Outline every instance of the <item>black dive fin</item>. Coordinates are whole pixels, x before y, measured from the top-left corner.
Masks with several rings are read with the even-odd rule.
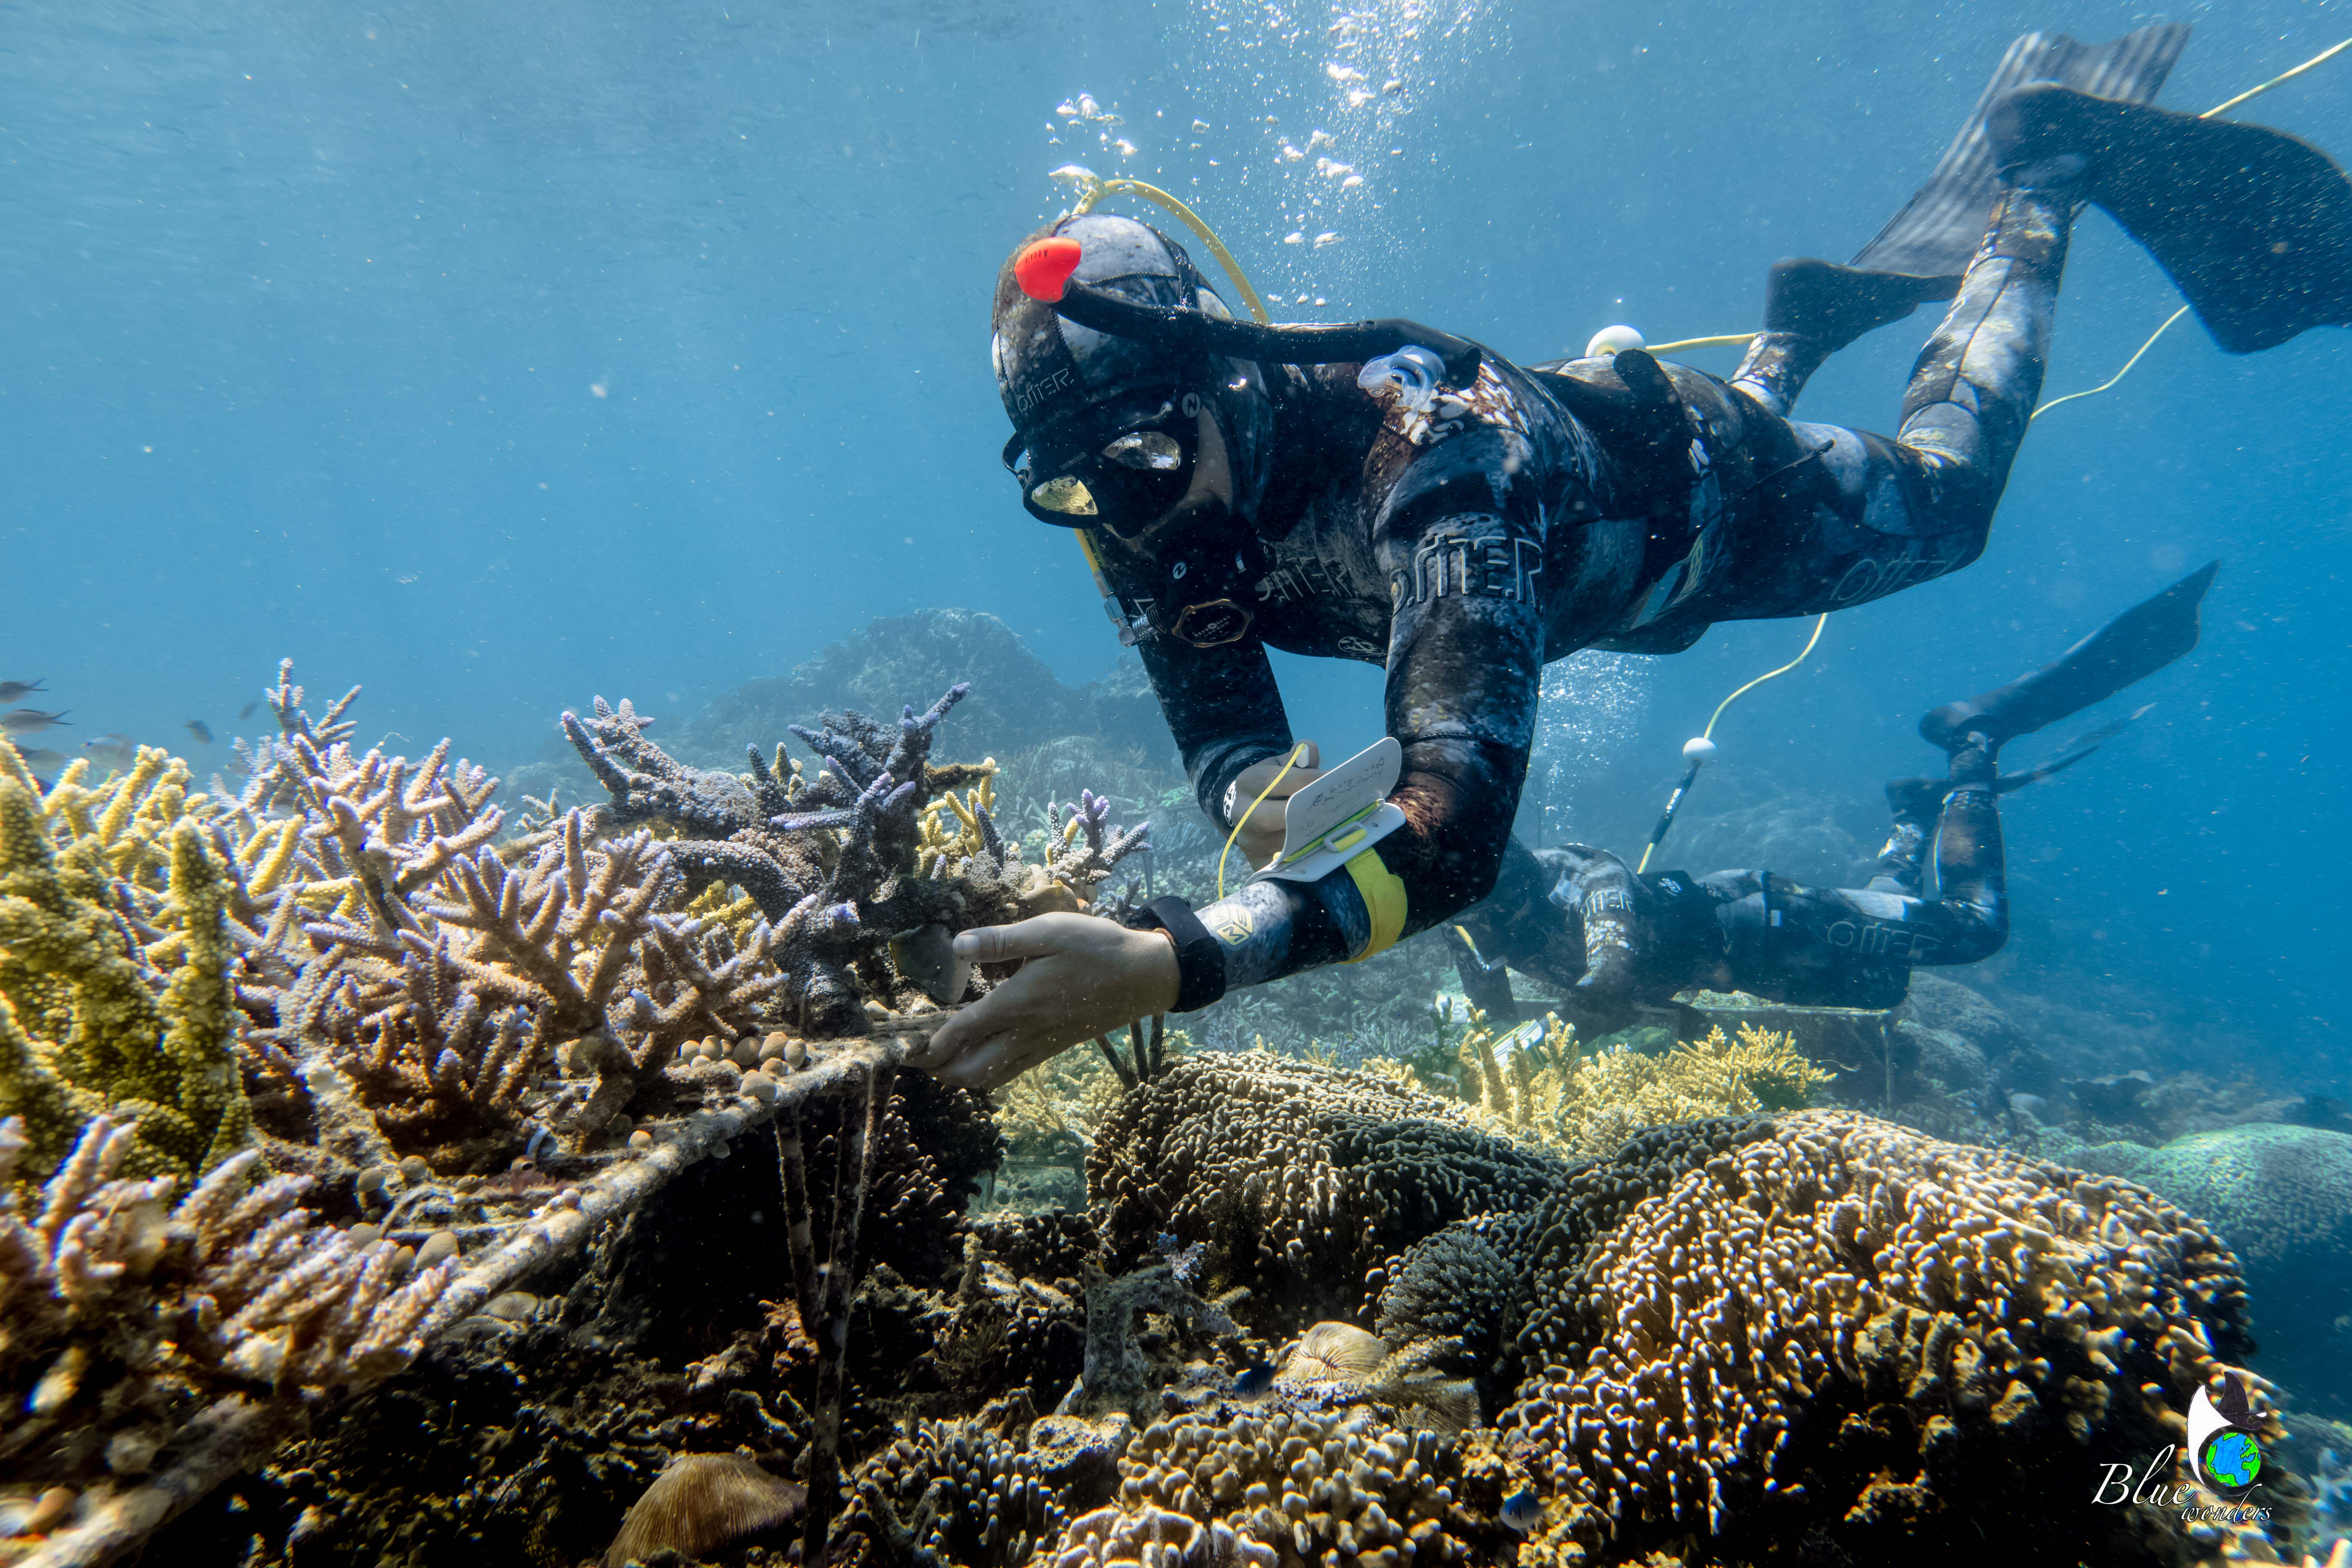
[[[1769,269],[1763,330],[1813,339],[1833,353],[1876,328],[1907,317],[1923,301],[1950,298],[1956,292],[1958,279],[1863,269],[1815,258],[1784,258]]]
[[[1925,184],[1888,224],[1845,266],[1808,258],[1783,260],[1773,268],[1768,283],[1766,329],[1823,340],[1833,349],[1909,314],[1922,302],[1950,298],[1986,232],[2000,185],[1999,168],[1986,132],[1987,112],[2009,92],[2028,81],[2057,81],[2097,97],[2134,102],[2152,102],[2189,39],[2188,25],[2164,24],[2144,27],[2104,46],[2084,45],[2062,33],[2029,32],[2011,45],[1968,120]]]
[[[1997,794],[2006,795],[2044,780],[2083,761],[2120,734],[2152,709],[2153,704],[2144,705],[2125,717],[2104,725],[2066,743],[2057,755],[2021,773],[2000,775],[1994,784]]]
[[[1992,691],[1936,709],[1920,721],[1919,732],[1930,743],[1949,751],[1973,732],[1987,736],[1996,746],[2088,708],[2159,669],[2196,647],[2200,603],[2219,568],[2217,560],[2122,614],[2049,665]]]
[[[2111,102],[2056,85],[2037,83],[2018,89],[1995,108],[1988,126],[2000,164],[2006,170],[2072,154],[2090,161],[2079,191],[2107,212],[2158,259],[2221,347],[2237,354],[2275,346],[2316,325],[2352,325],[2352,182],[2325,152],[2285,132],[2253,124],[2178,114],[2144,105]]]

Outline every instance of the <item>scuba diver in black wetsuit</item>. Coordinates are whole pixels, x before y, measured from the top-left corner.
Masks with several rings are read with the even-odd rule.
[[[1371,954],[1535,874],[1532,856],[1509,835],[1532,735],[1542,665],[1582,648],[1676,652],[1718,620],[1796,616],[1867,602],[1955,570],[1977,557],[2033,407],[2073,216],[2085,201],[2102,205],[2155,253],[2225,347],[2242,352],[2352,318],[2352,186],[2325,154],[2277,132],[2148,108],[2188,32],[2163,25],[2097,48],[2036,33],[2014,44],[1968,124],[1914,201],[1849,266],[1785,261],[1771,271],[1764,327],[1728,383],[1635,353],[1521,368],[1465,340],[1406,321],[1276,328],[1234,321],[1180,246],[1139,222],[1087,213],[1054,223],[1008,260],[994,294],[992,363],[1014,433],[1004,456],[1033,516],[1077,530],[1113,617],[1144,660],[1203,807],[1258,865],[1283,837],[1285,790],[1313,777],[1311,748],[1295,748],[1265,648],[1383,664],[1388,731],[1402,746],[1401,827],[1313,883],[1258,877],[1202,910],[1156,900],[1132,926],[1065,914],[961,934],[960,956],[1023,968],[941,1028],[918,1060],[960,1084],[993,1085],[1055,1051],[1142,1014],[1203,1007],[1231,989]],[[1808,376],[1845,342],[1938,298],[1954,300],[1915,368],[1893,439],[1786,417]]]
[[[1894,780],[1885,790],[1895,822],[1870,882],[1861,889],[1811,889],[1764,871],[1729,870],[1697,879],[1679,870],[1637,873],[1610,851],[1575,845],[1538,851],[1486,901],[1457,921],[1469,942],[1456,959],[1469,1000],[1497,1018],[1516,1019],[1506,965],[1549,982],[1564,994],[1559,1008],[1590,1035],[1633,1023],[1637,1005],[1662,1005],[1685,988],[1737,989],[1785,1004],[1889,1009],[1905,999],[1913,968],[1979,963],[2005,944],[2009,918],[1998,797],[2083,761],[2130,721],[2103,727],[2034,769],[2002,776],[1996,763],[2001,746],[2114,695],[2186,654],[2198,643],[2200,606],[2219,566],[2213,563],[2126,612],[2048,666],[1989,693],[1930,711],[1919,731],[1950,757],[1948,778]]]

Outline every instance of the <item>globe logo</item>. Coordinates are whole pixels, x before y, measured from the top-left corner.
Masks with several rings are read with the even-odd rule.
[[[2237,1491],[2252,1487],[2261,1473],[2264,1458],[2253,1436],[2237,1429],[2224,1429],[2208,1441],[2200,1456],[2199,1468],[2218,1490]]]

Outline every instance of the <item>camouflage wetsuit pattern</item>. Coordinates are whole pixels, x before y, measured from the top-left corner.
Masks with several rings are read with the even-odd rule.
[[[1716,621],[1802,616],[1867,602],[1959,568],[1978,556],[2038,395],[2074,203],[2063,191],[2011,190],[1996,206],[1990,233],[1912,374],[1894,439],[1785,417],[1825,350],[1788,334],[1764,333],[1729,382],[1635,354],[1520,368],[1489,355],[1473,385],[1422,402],[1360,389],[1356,365],[1272,369],[1276,458],[1255,521],[1247,636],[1207,648],[1148,631],[1138,645],[1203,808],[1228,826],[1227,790],[1244,767],[1285,752],[1293,740],[1265,648],[1384,665],[1387,726],[1405,752],[1396,800],[1410,819],[1378,852],[1408,891],[1407,935],[1451,918],[1496,891],[1551,886],[1509,832],[1531,748],[1541,666],[1587,647],[1659,653],[1685,647]],[[1353,880],[1341,871],[1315,885],[1252,882],[1199,912],[1224,945],[1228,985],[1246,985],[1362,953],[1371,920]],[[1118,609],[1140,627],[1144,606],[1204,594],[1205,569],[1182,581],[1168,553],[1094,528],[1087,536]]]

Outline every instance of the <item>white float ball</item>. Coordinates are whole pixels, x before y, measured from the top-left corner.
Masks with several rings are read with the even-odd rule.
[[[1702,736],[1690,739],[1682,749],[1682,754],[1686,760],[1696,763],[1703,763],[1711,759],[1717,754],[1717,745],[1708,738]]]
[[[1616,324],[1603,328],[1592,336],[1585,352],[1585,357],[1596,357],[1644,348],[1645,341],[1638,330],[1627,324]]]

